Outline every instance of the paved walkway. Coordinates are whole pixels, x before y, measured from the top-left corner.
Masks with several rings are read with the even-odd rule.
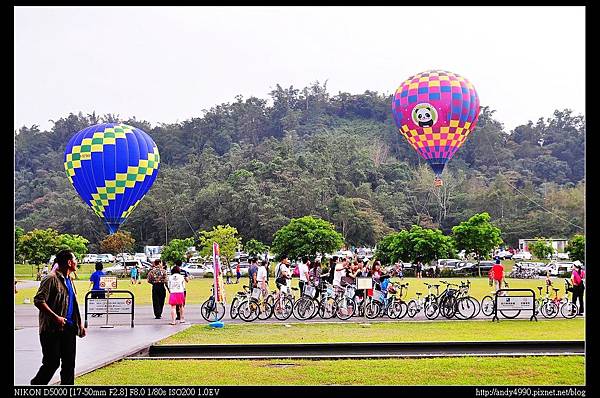
[[[184,329],[190,325],[140,325],[133,328],[129,326],[117,326],[113,328],[102,328],[98,326],[88,327],[86,337],[77,340],[76,368],[74,373],[78,376],[109,364],[124,357],[132,355],[154,343]],[[14,367],[14,385],[29,385],[41,365],[42,355],[39,341],[38,328],[28,327],[14,331],[14,348],[15,352]],[[60,368],[55,374],[50,384],[60,383]]]

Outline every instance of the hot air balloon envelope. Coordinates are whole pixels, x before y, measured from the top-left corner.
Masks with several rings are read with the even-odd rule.
[[[125,124],[117,123],[104,123],[88,127],[75,134],[68,143],[64,155],[64,165],[68,178],[84,202],[101,218],[110,234],[114,233],[136,207],[155,181],[159,170],[160,158],[157,146],[151,138],[142,130]]]
[[[469,134],[475,127],[479,113],[479,99],[474,87],[468,80],[457,74],[439,70],[433,70],[417,74],[409,78],[400,85],[396,91],[392,103],[392,110],[395,122],[400,132],[417,152],[428,162],[438,179],[446,164],[464,142]]]

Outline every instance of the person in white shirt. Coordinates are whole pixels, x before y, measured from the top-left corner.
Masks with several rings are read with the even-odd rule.
[[[170,293],[169,299],[169,303],[171,307],[171,317],[172,321],[170,322],[171,326],[176,324],[175,320],[176,316],[176,306],[180,305],[180,323],[185,323],[184,313],[185,295],[184,297],[185,285],[186,281],[183,275],[181,275],[179,266],[176,265],[171,271],[171,274],[168,279],[168,284],[167,286]]]
[[[276,286],[279,292],[281,290],[281,286],[288,286],[289,268],[288,269],[289,259],[284,255],[280,262],[277,266],[275,271],[276,281]]]
[[[343,289],[341,286],[341,279],[346,273],[346,264],[347,260],[345,258],[340,262],[336,263],[336,265],[334,271],[333,287],[335,288],[336,294],[343,293]]]
[[[310,261],[308,257],[304,257],[302,261],[302,263],[298,264],[299,270],[299,276],[300,280],[299,283],[299,287],[301,294],[303,294],[305,285],[307,284],[310,279],[309,276],[309,271]]]
[[[257,283],[258,287],[262,290],[263,297],[267,297],[268,293],[267,275],[267,271],[265,266],[261,263],[262,264],[258,267],[257,276]]]

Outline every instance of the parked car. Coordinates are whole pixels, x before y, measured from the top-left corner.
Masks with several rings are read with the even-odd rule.
[[[239,263],[240,267],[240,272],[241,276],[246,276],[248,275],[248,271],[250,264],[248,261],[242,261]],[[232,275],[235,277],[236,273],[237,261],[232,261],[231,264]],[[212,270],[212,263],[210,263],[211,265],[211,272]]]
[[[477,270],[475,266],[476,264],[470,261],[461,261],[461,262],[457,264],[455,268],[453,270],[453,274],[457,276],[473,276],[477,275]]]
[[[510,259],[513,257],[513,253],[507,250],[500,250],[494,255],[497,257],[504,260],[505,259]]]
[[[196,264],[188,263],[181,267],[181,268],[187,272],[190,276],[195,277],[200,277],[198,278],[204,277],[204,276],[208,271],[212,272],[212,263],[210,268],[208,267],[204,264]]]
[[[567,273],[571,271],[573,266],[575,265],[574,262],[553,261],[543,266],[538,269],[539,275],[545,276],[549,272],[550,276],[559,276],[563,274]]]
[[[104,263],[114,262],[115,261],[115,257],[111,254],[105,253],[103,254],[97,254],[97,261],[100,261]]]
[[[569,254],[567,253],[555,253],[553,256],[554,259],[561,260],[569,260]]]
[[[456,267],[461,261],[460,259],[438,259],[437,262],[437,266],[439,270],[444,269],[455,269]]]
[[[454,268],[454,272],[459,275],[472,276],[479,276],[479,267],[481,270],[481,275],[486,276],[492,268],[495,262],[493,261],[485,260],[478,263],[480,264],[469,262],[461,262]]]
[[[95,263],[102,260],[100,260],[98,259],[98,255],[96,254],[86,254],[81,261],[83,263]],[[52,257],[51,261],[55,260]]]
[[[512,259],[515,260],[531,260],[533,256],[532,257],[531,253],[524,251],[523,251],[513,254]]]
[[[145,261],[137,260],[133,260],[129,261],[122,261],[118,262],[113,266],[102,269],[106,275],[111,275],[119,277],[129,277],[132,267],[137,267],[140,274],[140,278],[145,278],[146,274],[152,267],[151,263]]]
[[[514,267],[518,269],[518,268],[525,269],[531,269],[536,270],[536,271],[540,269],[540,267],[544,267],[546,264],[542,262],[529,262],[525,261],[527,262],[517,262]]]

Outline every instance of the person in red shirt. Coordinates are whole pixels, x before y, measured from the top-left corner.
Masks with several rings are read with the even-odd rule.
[[[494,285],[496,291],[500,290],[502,285],[502,281],[504,277],[504,268],[502,264],[500,263],[500,259],[496,259],[496,263],[493,266],[491,270],[492,277]]]

